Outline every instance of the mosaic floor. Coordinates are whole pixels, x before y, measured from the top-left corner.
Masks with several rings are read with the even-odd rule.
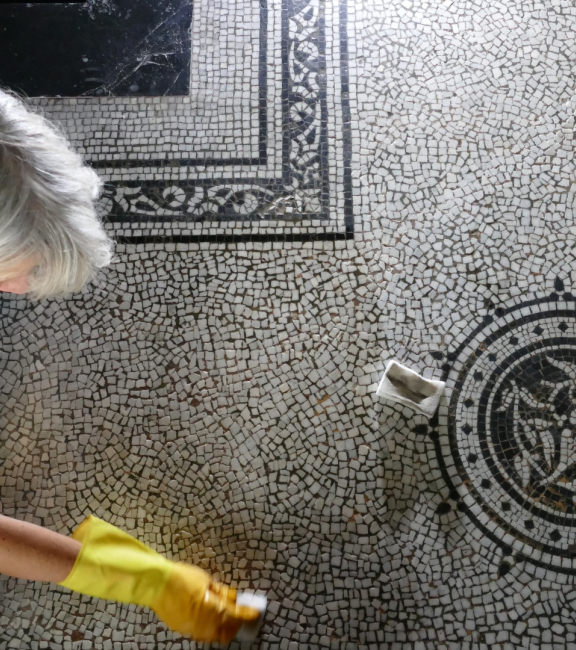
[[[70,299],[37,304],[2,296],[0,492],[3,512],[67,532],[93,512],[173,558],[197,563],[233,586],[267,593],[271,603],[257,647],[263,650],[449,650],[576,649],[576,294],[573,136],[576,86],[576,12],[570,1],[416,0],[249,0],[216,3],[198,0],[193,8],[189,94],[180,96],[47,98],[30,100],[59,122],[108,182],[101,209],[118,240],[118,260],[94,287]],[[187,650],[195,645],[170,632],[148,611],[77,596],[57,587],[3,578],[0,648],[68,650]],[[391,357],[447,384],[446,396],[432,421],[374,395],[386,363]]]

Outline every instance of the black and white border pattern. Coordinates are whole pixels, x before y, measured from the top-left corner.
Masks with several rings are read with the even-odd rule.
[[[101,206],[102,214],[117,238],[126,243],[194,242],[287,241],[315,241],[349,239],[353,236],[352,190],[350,165],[351,150],[346,0],[342,0],[339,9],[340,91],[342,143],[343,151],[340,190],[343,198],[343,216],[330,196],[327,87],[326,80],[326,37],[325,2],[321,0],[283,0],[281,52],[282,56],[282,178],[202,178],[179,180],[107,182]],[[234,165],[238,167],[260,165],[264,170],[267,162],[266,147],[266,37],[267,13],[266,0],[261,0],[261,25],[259,93],[260,153],[258,159],[234,160],[225,159],[96,161],[94,165],[99,168],[138,167],[158,165],[162,168]]]
[[[494,406],[494,393],[510,371],[528,358],[564,349],[576,355],[576,303],[569,293],[563,299],[554,293],[551,297],[518,304],[485,317],[484,322],[468,335],[455,352],[450,353],[443,371],[450,403],[441,405],[432,425],[431,434],[442,475],[450,490],[450,499],[483,534],[517,562],[529,562],[537,567],[550,568],[559,573],[576,574],[576,519],[539,500],[527,498],[496,459],[501,450],[494,449],[494,432],[487,433],[488,419]]]

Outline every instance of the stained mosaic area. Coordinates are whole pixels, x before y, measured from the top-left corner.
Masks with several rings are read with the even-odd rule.
[[[228,584],[267,593],[271,604],[256,647],[273,650],[491,650],[576,648],[573,510],[575,303],[573,153],[576,13],[568,1],[356,2],[194,3],[191,90],[189,103],[182,98],[33,100],[60,122],[110,185],[102,208],[128,243],[118,245],[118,260],[94,287],[71,299],[35,304],[7,296],[2,297],[0,483],[3,511],[68,533],[90,512],[118,525],[170,557],[200,564]],[[9,648],[189,649],[195,644],[171,633],[150,612],[76,596],[56,587],[4,578],[0,646]],[[389,358],[448,383],[445,399],[431,421],[402,406],[375,397],[376,388]],[[298,52],[298,83],[323,90],[291,113],[289,69]],[[308,221],[300,206],[319,186],[328,218]],[[247,187],[274,187],[282,198],[274,215],[264,195],[250,197]],[[262,111],[265,104],[266,165],[262,167]],[[303,186],[311,178],[327,173],[327,185]],[[315,158],[322,141],[327,143],[327,165]],[[304,152],[309,166],[301,169],[293,151]]]

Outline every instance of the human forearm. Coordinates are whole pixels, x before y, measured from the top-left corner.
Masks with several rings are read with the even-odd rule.
[[[54,582],[79,593],[106,599],[148,606],[172,629],[201,641],[216,641],[227,644],[234,637],[244,622],[255,622],[259,617],[259,610],[236,604],[236,591],[213,581],[207,573],[200,568],[170,561],[119,529],[94,517],[88,517],[74,532],[72,537],[67,537],[35,525],[0,515],[0,573],[20,578]]]
[[[91,596],[150,607],[171,629],[198,641],[228,643],[233,639],[244,622],[256,622],[259,618],[259,610],[236,602],[236,591],[215,581],[201,568],[169,560],[121,530],[91,515],[75,529],[72,537],[82,543],[82,548],[73,569],[67,579],[60,584],[68,589]]]
[[[0,573],[19,578],[42,581],[61,582],[68,576],[72,569],[81,547],[81,543],[73,538],[62,535],[39,526],[0,515]]]

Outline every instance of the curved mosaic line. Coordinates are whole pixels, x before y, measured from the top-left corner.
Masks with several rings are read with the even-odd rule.
[[[461,510],[492,539],[524,559],[565,572],[576,573],[576,315],[573,302],[546,301],[529,306],[523,305],[476,330],[460,348],[446,377],[448,388],[452,389],[450,403],[447,412],[448,438],[436,445],[439,462]]]

